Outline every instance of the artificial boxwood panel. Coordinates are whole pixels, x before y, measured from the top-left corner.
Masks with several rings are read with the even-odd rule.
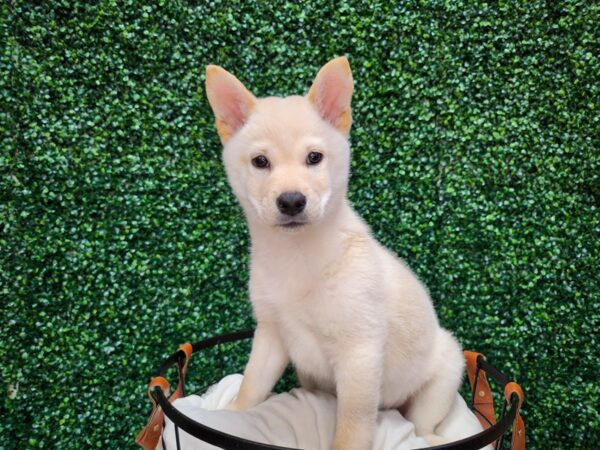
[[[177,1],[13,1],[0,5],[0,284],[2,323],[0,327],[1,448],[134,448],[133,438],[149,412],[144,386],[150,371],[181,342],[253,325],[245,288],[248,275],[248,234],[242,215],[228,187],[220,161],[220,146],[203,90],[204,66],[217,63],[237,74],[257,96],[306,92],[319,67],[334,55],[348,55],[355,79],[351,200],[381,241],[404,257],[429,286],[443,324],[457,335],[464,347],[477,350],[523,385],[529,448],[595,449],[600,437],[598,363],[600,299],[600,242],[599,5],[589,1],[506,1],[339,2]],[[196,386],[212,371],[211,361],[194,365],[191,375]],[[230,359],[230,370],[240,370],[238,355]]]

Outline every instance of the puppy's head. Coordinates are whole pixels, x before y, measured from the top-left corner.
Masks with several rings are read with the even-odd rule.
[[[353,90],[353,80],[347,58],[341,57],[331,61],[321,68],[306,96],[256,98],[236,77],[218,66],[208,66],[206,73],[206,90],[208,99],[215,115],[217,130],[224,147],[223,156],[228,179],[249,220],[255,223],[288,230],[299,230],[310,224],[317,224],[336,209],[346,196],[349,168],[349,152],[348,135],[351,124],[351,110],[350,103]]]

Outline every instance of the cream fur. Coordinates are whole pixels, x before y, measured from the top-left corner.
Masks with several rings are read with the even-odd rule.
[[[339,400],[334,450],[370,449],[377,408],[399,407],[415,425],[417,433],[433,443],[441,442],[432,432],[449,410],[461,380],[464,362],[460,346],[450,333],[440,327],[427,290],[405,264],[373,238],[368,227],[350,206],[346,198],[349,170],[350,149],[347,137],[350,121],[351,74],[346,58],[337,58],[322,68],[311,89],[316,96],[256,99],[228,72],[210,65],[206,94],[217,117],[217,126],[226,127],[228,133],[220,132],[224,146],[223,157],[229,181],[247,217],[251,238],[251,270],[249,288],[257,329],[241,390],[230,409],[248,409],[264,400],[290,361],[294,364],[303,385],[336,393]],[[301,215],[308,223],[292,229],[282,227],[276,200],[280,193],[297,190],[307,197],[306,211]],[[323,160],[315,166],[306,165],[306,155],[312,151],[323,152]],[[271,167],[259,170],[250,163],[259,154],[268,158]],[[228,110],[237,112],[228,123]],[[227,92],[239,92],[244,94],[228,96]],[[240,111],[246,112],[240,124]]]

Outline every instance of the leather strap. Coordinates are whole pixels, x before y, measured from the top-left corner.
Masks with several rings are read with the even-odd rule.
[[[514,382],[510,382],[505,386],[504,393],[506,401],[510,403],[512,395],[515,394],[519,397],[519,403],[513,426],[513,430],[511,444],[511,450],[525,450],[525,427],[524,422],[520,414],[520,412],[524,399],[524,395],[520,386]]]
[[[151,400],[153,407],[151,415],[147,424],[138,434],[135,442],[146,450],[154,450],[156,447],[160,438],[164,421],[164,414],[161,408],[157,406],[155,401],[151,394],[152,389],[157,386],[161,387],[165,395],[168,396],[169,390],[169,383],[164,377],[155,377],[150,382],[148,388],[148,394]]]
[[[170,403],[185,395],[184,386],[188,363],[193,350],[191,343],[185,343],[178,348],[183,352],[183,356],[178,359],[177,368],[179,377],[177,387],[171,396],[169,396],[169,383],[164,377],[160,376],[152,378],[148,386],[148,392],[152,405],[152,412],[148,422],[144,428],[139,432],[136,438],[136,443],[146,450],[155,450],[160,439],[164,423],[164,412],[157,404],[152,396],[152,392],[155,387],[160,387]]]
[[[464,355],[466,360],[467,372],[471,388],[473,392],[473,405],[476,415],[485,430],[496,423],[496,419],[493,400],[490,388],[485,371],[478,369],[477,361],[480,356],[483,358],[482,354],[476,352],[464,351]]]
[[[185,395],[185,379],[187,372],[187,366],[193,350],[191,343],[185,343],[180,346],[178,350],[183,351],[185,357],[183,361],[179,360],[177,368],[178,368],[179,381],[177,387],[170,400],[171,402]]]

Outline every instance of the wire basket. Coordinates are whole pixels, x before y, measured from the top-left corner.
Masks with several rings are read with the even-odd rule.
[[[297,450],[251,441],[211,428],[188,417],[171,405],[173,401],[185,395],[185,381],[188,363],[192,354],[228,343],[238,343],[253,338],[254,330],[216,336],[193,344],[184,344],[158,367],[152,374],[148,389],[148,393],[153,406],[152,413],[148,423],[139,433],[136,442],[146,450],[155,449],[162,436],[165,415],[174,423],[176,449],[180,450],[179,429],[202,441],[223,449],[234,450]],[[520,386],[485,360],[482,354],[474,352],[464,351],[471,394],[470,407],[484,428],[480,433],[458,441],[428,448],[432,450],[478,450],[490,444],[497,450],[508,448],[512,450],[525,450],[525,430],[524,423],[519,413],[524,397]],[[488,374],[503,391],[503,399],[499,414],[497,418],[492,393],[488,380]],[[178,376],[176,389],[170,394],[170,384],[164,376],[171,367],[176,367]],[[223,361],[221,360],[221,373],[224,377]],[[163,440],[163,450],[173,450],[167,449]],[[510,447],[505,446],[510,442]]]

